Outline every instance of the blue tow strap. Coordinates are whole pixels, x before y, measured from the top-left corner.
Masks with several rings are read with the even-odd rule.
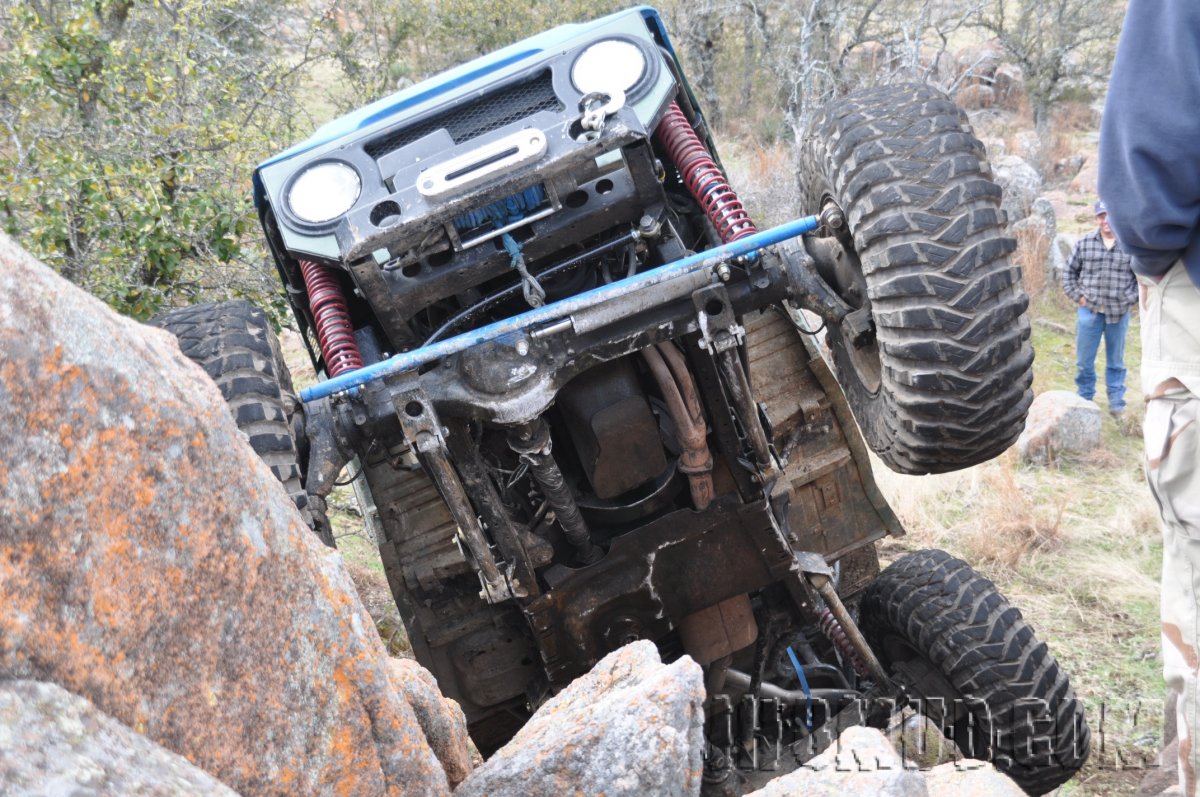
[[[806,728],[811,731],[813,726],[811,692],[801,665],[791,646],[789,644],[787,651],[793,667],[798,677],[800,685],[805,697],[806,719],[805,717]]]

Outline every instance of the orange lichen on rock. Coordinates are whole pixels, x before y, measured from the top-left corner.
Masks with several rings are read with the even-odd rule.
[[[183,358],[170,335],[123,319],[49,271],[0,234],[0,286],[8,304],[0,316],[1,449],[0,537],[0,676],[52,681],[93,702],[101,710],[198,766],[243,795],[444,794],[464,773],[454,752],[437,759],[417,718],[427,712],[424,695],[410,696],[396,685],[383,647],[338,555],[324,548],[302,522],[287,495],[239,434],[216,388],[199,368]]]

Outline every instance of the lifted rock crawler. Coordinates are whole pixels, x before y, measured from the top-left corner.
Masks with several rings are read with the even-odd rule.
[[[243,303],[186,309],[160,319],[221,384],[255,447],[269,459],[328,543],[323,501],[349,462],[417,657],[465,710],[475,742],[485,754],[505,742],[540,702],[622,643],[648,637],[667,658],[687,653],[706,668],[710,725],[706,782],[718,792],[761,781],[759,743],[811,743],[829,720],[875,721],[883,699],[941,698],[932,713],[970,756],[989,757],[1033,794],[1065,781],[1087,757],[1088,731],[1062,671],[990,582],[940,551],[911,553],[880,575],[873,542],[902,528],[875,486],[852,409],[872,448],[895,469],[918,474],[966,467],[1002,452],[1019,432],[1032,394],[1026,304],[983,151],[958,108],[932,87],[892,85],[832,104],[809,138],[807,185],[812,216],[760,233],[730,188],[657,13],[644,8],[538,35],[342,118],[257,169],[254,185],[264,230],[314,362],[327,378],[295,400],[263,315]],[[805,316],[826,325],[845,396],[805,328]]]

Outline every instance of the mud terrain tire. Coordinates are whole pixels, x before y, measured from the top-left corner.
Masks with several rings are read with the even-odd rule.
[[[836,286],[852,306],[862,306],[864,289],[876,327],[876,345],[856,351],[832,328],[829,337],[840,381],[870,447],[895,471],[919,474],[956,470],[990,459],[1011,445],[1020,434],[1032,395],[1032,349],[1020,268],[1010,260],[1016,242],[1005,234],[1006,216],[1000,208],[1002,191],[992,180],[983,145],[972,133],[964,113],[941,91],[925,85],[892,85],[860,91],[832,101],[815,120],[806,137],[801,170],[805,207],[815,214],[830,197],[842,207],[861,267],[856,286]]]
[[[308,505],[297,442],[302,436],[302,409],[293,389],[290,373],[283,359],[278,340],[265,313],[250,302],[238,301],[195,305],[167,312],[149,322],[174,334],[184,355],[201,366],[218,386],[238,427],[247,437],[249,444],[284,486],[310,527],[314,524]],[[317,532],[324,543],[333,547],[331,532],[326,528]]]
[[[923,698],[941,698],[958,710],[956,716],[944,718],[943,727],[967,757],[989,760],[1030,795],[1042,795],[1066,781],[1083,766],[1089,751],[1090,734],[1079,702],[1054,657],[992,583],[962,561],[941,550],[923,550],[906,555],[884,570],[865,592],[861,605],[861,629],[885,668]]]

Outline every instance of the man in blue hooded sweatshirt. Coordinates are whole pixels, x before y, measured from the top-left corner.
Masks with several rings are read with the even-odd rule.
[[[1111,224],[1123,249],[1133,256],[1132,268],[1139,278],[1143,351],[1142,384],[1147,403],[1144,427],[1147,479],[1162,512],[1164,550],[1161,595],[1164,677],[1176,696],[1180,787],[1184,795],[1195,795],[1200,758],[1200,705],[1198,701],[1200,614],[1197,603],[1200,592],[1200,158],[1200,0],[1130,0],[1119,44],[1101,127],[1099,187],[1111,213]]]

